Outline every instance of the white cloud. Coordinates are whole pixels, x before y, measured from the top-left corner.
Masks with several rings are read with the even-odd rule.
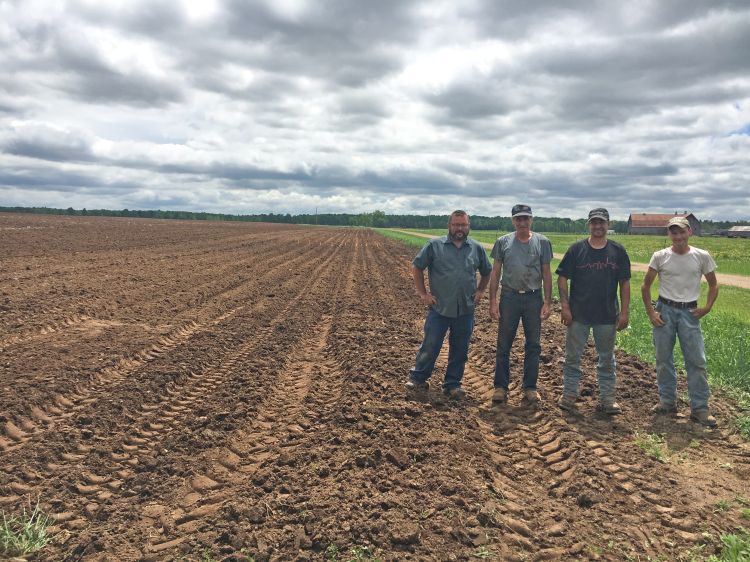
[[[610,2],[537,2],[473,0],[467,3],[345,0],[318,3],[305,0],[114,2],[32,0],[0,3],[0,204],[124,208],[164,208],[235,212],[360,212],[379,208],[391,213],[438,213],[462,206],[476,213],[505,215],[519,197],[533,205],[537,214],[581,217],[594,203],[608,206],[616,218],[625,218],[631,210],[689,209],[703,218],[748,218],[750,165],[750,8],[738,1],[645,1],[615,9]]]

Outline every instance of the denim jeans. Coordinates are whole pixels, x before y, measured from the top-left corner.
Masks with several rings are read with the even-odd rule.
[[[657,381],[660,401],[669,404],[677,404],[677,376],[674,364],[674,346],[678,336],[685,363],[691,411],[707,410],[710,393],[707,376],[703,336],[699,320],[693,317],[689,309],[679,309],[657,301],[656,308],[666,325],[653,328],[653,339],[655,348]]]
[[[578,397],[578,387],[582,372],[580,367],[582,354],[587,344],[590,330],[592,332],[598,357],[597,370],[599,389],[600,403],[614,403],[616,382],[614,349],[616,332],[616,324],[605,324],[595,325],[585,324],[574,320],[567,329],[565,362],[563,369],[564,386],[563,391],[564,396]]]
[[[424,383],[432,374],[436,360],[442,347],[446,332],[450,330],[448,362],[443,386],[443,390],[450,390],[461,387],[465,364],[468,358],[468,350],[474,324],[474,314],[463,315],[453,318],[441,315],[431,308],[427,316],[424,327],[424,338],[416,357],[415,367],[410,371],[410,380],[419,383]]]
[[[510,356],[511,348],[517,332],[519,321],[522,319],[525,339],[524,352],[524,365],[523,388],[528,389],[536,389],[539,368],[541,327],[541,310],[543,303],[543,299],[541,291],[535,293],[519,294],[507,291],[502,293],[499,306],[500,310],[500,320],[498,328],[495,375],[494,380],[494,387],[508,390],[510,374]]]

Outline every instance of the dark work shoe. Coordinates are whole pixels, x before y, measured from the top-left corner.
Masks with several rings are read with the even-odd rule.
[[[655,415],[672,415],[677,414],[678,410],[676,404],[670,404],[665,402],[659,401],[656,405],[651,408],[651,412]]]
[[[507,390],[503,388],[495,388],[493,393],[492,400],[493,404],[505,404],[507,401]]]
[[[410,380],[405,384],[406,391],[417,392],[423,392],[429,390],[429,382],[420,383]]]
[[[607,415],[617,415],[622,414],[622,409],[617,402],[607,402],[605,403],[599,403],[598,408],[599,411]]]
[[[574,413],[577,412],[576,397],[572,396],[565,395],[563,394],[558,401],[558,404],[560,408],[566,411]]]
[[[695,422],[709,428],[713,428],[717,427],[717,422],[716,418],[709,413],[708,410],[700,410],[691,412],[690,419]]]
[[[466,393],[463,389],[459,387],[460,388],[446,389],[445,388],[444,393],[449,399],[456,400],[460,400],[465,399]]]
[[[538,394],[536,390],[529,388],[525,388],[523,392],[522,403],[529,406],[536,406],[538,402]]]

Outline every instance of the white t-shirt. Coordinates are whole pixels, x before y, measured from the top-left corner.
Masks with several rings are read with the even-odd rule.
[[[659,275],[659,295],[667,299],[679,302],[688,302],[697,301],[700,296],[700,285],[702,276],[715,270],[716,265],[712,257],[707,251],[690,246],[688,253],[680,255],[676,253],[669,247],[654,253],[649,263],[649,267],[657,271]]]

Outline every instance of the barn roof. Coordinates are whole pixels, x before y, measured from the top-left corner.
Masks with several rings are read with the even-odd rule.
[[[688,217],[692,215],[692,213],[661,214],[639,213],[634,213],[630,215],[631,225],[634,227],[666,227],[667,222],[674,217]]]

